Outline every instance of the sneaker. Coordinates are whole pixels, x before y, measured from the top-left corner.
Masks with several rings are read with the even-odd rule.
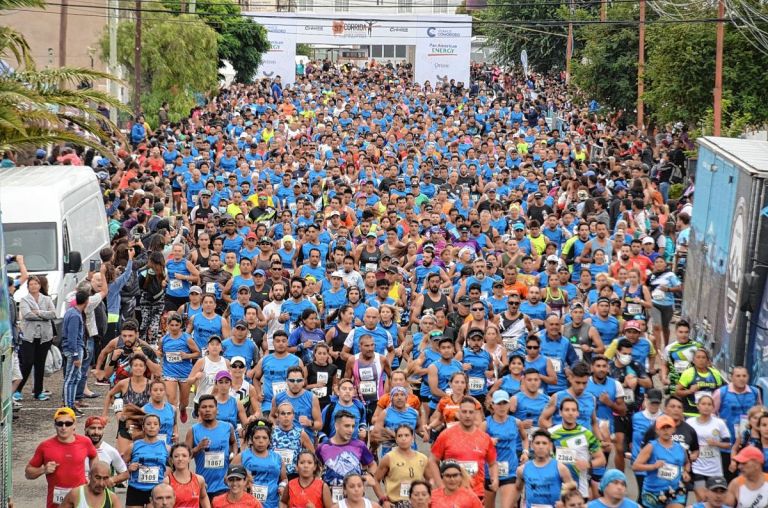
[[[44,391],[42,392],[36,396],[36,399],[39,401],[46,401],[50,400],[51,396],[45,392]]]
[[[49,391],[44,389],[43,391],[42,389],[42,393],[47,395],[50,396],[52,395],[52,392]]]
[[[186,423],[188,419],[187,410],[187,408],[181,408],[180,411],[180,419],[181,423]]]
[[[85,415],[85,414],[86,413],[76,406],[73,408],[72,408],[77,417],[81,417]]]
[[[97,379],[94,384],[98,386],[110,386],[110,384],[108,380],[104,379]]]
[[[13,402],[12,400],[12,409],[14,412],[18,411],[23,407],[22,404],[14,400]]]
[[[23,396],[22,393],[17,391],[18,392],[14,392],[12,397],[13,399],[13,401],[19,402],[23,400]]]

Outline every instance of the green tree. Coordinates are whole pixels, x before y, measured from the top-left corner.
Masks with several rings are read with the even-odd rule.
[[[78,85],[85,81],[91,82],[111,77],[107,74],[89,69],[71,68],[37,69],[30,53],[30,48],[24,36],[10,27],[0,25],[0,59],[4,62],[0,74],[0,151],[16,152],[53,143],[67,142],[88,146],[107,153],[105,147],[112,132],[119,132],[114,125],[101,115],[96,109],[100,103],[120,108],[119,102],[110,96],[92,89],[79,89]],[[0,0],[0,11],[16,8],[41,8],[45,5],[39,0]],[[77,125],[86,135],[77,134],[70,129],[71,124]]]
[[[698,24],[676,24],[650,25],[647,36],[647,65],[646,69],[647,87],[645,98],[653,116],[658,122],[683,121],[693,125],[706,120],[708,109],[712,107],[713,99],[712,90],[714,85],[716,25],[712,23]],[[723,96],[726,100],[724,127],[729,130],[731,124],[746,125],[764,125],[768,118],[768,88],[764,83],[765,70],[768,66],[768,56],[754,47],[743,31],[728,25],[725,30],[723,72]]]
[[[637,97],[637,67],[639,38],[637,25],[601,24],[590,24],[578,28],[576,35],[578,49],[572,64],[572,72],[573,84],[581,90],[590,99],[595,99],[600,103],[610,108],[624,109],[629,112],[635,109]],[[630,20],[639,18],[639,10],[637,5],[624,3],[608,8],[608,19]]]
[[[235,80],[244,83],[251,83],[261,62],[262,55],[269,50],[269,43],[266,29],[248,17],[242,16],[239,5],[231,0],[207,0],[196,4],[196,13],[198,17],[216,31],[218,38],[218,46],[219,68],[223,66],[223,60],[228,60],[237,73]],[[165,0],[164,5],[177,15],[185,3],[178,0]]]
[[[168,101],[171,119],[175,121],[189,114],[189,110],[197,104],[197,96],[214,92],[218,84],[218,51],[217,36],[214,30],[193,15],[174,16],[162,13],[153,13],[152,17],[142,23],[141,96],[143,111],[156,112],[164,101]],[[126,20],[118,25],[118,61],[127,71],[132,85],[135,81],[134,54],[135,22]],[[105,33],[101,41],[102,59],[109,54],[109,33]],[[151,113],[147,117],[150,122],[155,119]]]

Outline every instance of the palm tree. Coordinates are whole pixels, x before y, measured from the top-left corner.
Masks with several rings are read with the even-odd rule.
[[[0,26],[0,57],[2,65],[0,72],[0,152],[15,152],[48,144],[69,143],[91,147],[109,156],[108,147],[112,134],[120,135],[119,129],[96,110],[99,104],[125,109],[119,101],[107,94],[91,89],[78,87],[81,83],[113,78],[108,74],[90,69],[64,67],[60,68],[38,69],[31,56],[29,46],[23,35],[8,26]],[[45,3],[41,0],[0,0],[0,11],[17,8],[43,8]]]

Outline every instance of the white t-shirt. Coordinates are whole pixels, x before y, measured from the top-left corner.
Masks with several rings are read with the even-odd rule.
[[[115,473],[119,474],[126,471],[127,467],[123,459],[117,450],[111,444],[102,441],[97,449],[98,456],[99,460],[105,462],[111,466]]]
[[[699,456],[692,466],[693,473],[705,476],[723,476],[722,465],[719,447],[710,446],[707,441],[713,439],[718,442],[729,441],[730,435],[727,425],[722,419],[712,416],[707,423],[701,423],[697,417],[690,417],[686,421],[697,433],[699,445]]]

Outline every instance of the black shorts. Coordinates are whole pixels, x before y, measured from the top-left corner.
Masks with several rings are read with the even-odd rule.
[[[129,431],[125,421],[121,420],[118,420],[118,423],[117,436],[121,437],[128,440],[132,440],[133,439]]]
[[[614,416],[614,433],[622,433],[626,436],[631,436],[632,432],[632,422],[630,416]]]
[[[126,492],[126,500],[125,502],[126,506],[144,506],[150,503],[151,497],[151,490],[140,490],[133,487],[129,485]]]
[[[516,482],[516,478],[515,477],[511,477],[503,480],[499,479],[499,487],[503,487],[502,486],[514,484]],[[490,491],[490,479],[486,477],[484,483],[484,487],[486,491]]]
[[[423,403],[429,403],[432,399],[431,395],[423,395],[419,394],[419,400]]]
[[[166,294],[164,298],[164,304],[163,313],[171,311],[176,311],[183,305],[189,301],[189,297],[178,297],[170,296]]]

